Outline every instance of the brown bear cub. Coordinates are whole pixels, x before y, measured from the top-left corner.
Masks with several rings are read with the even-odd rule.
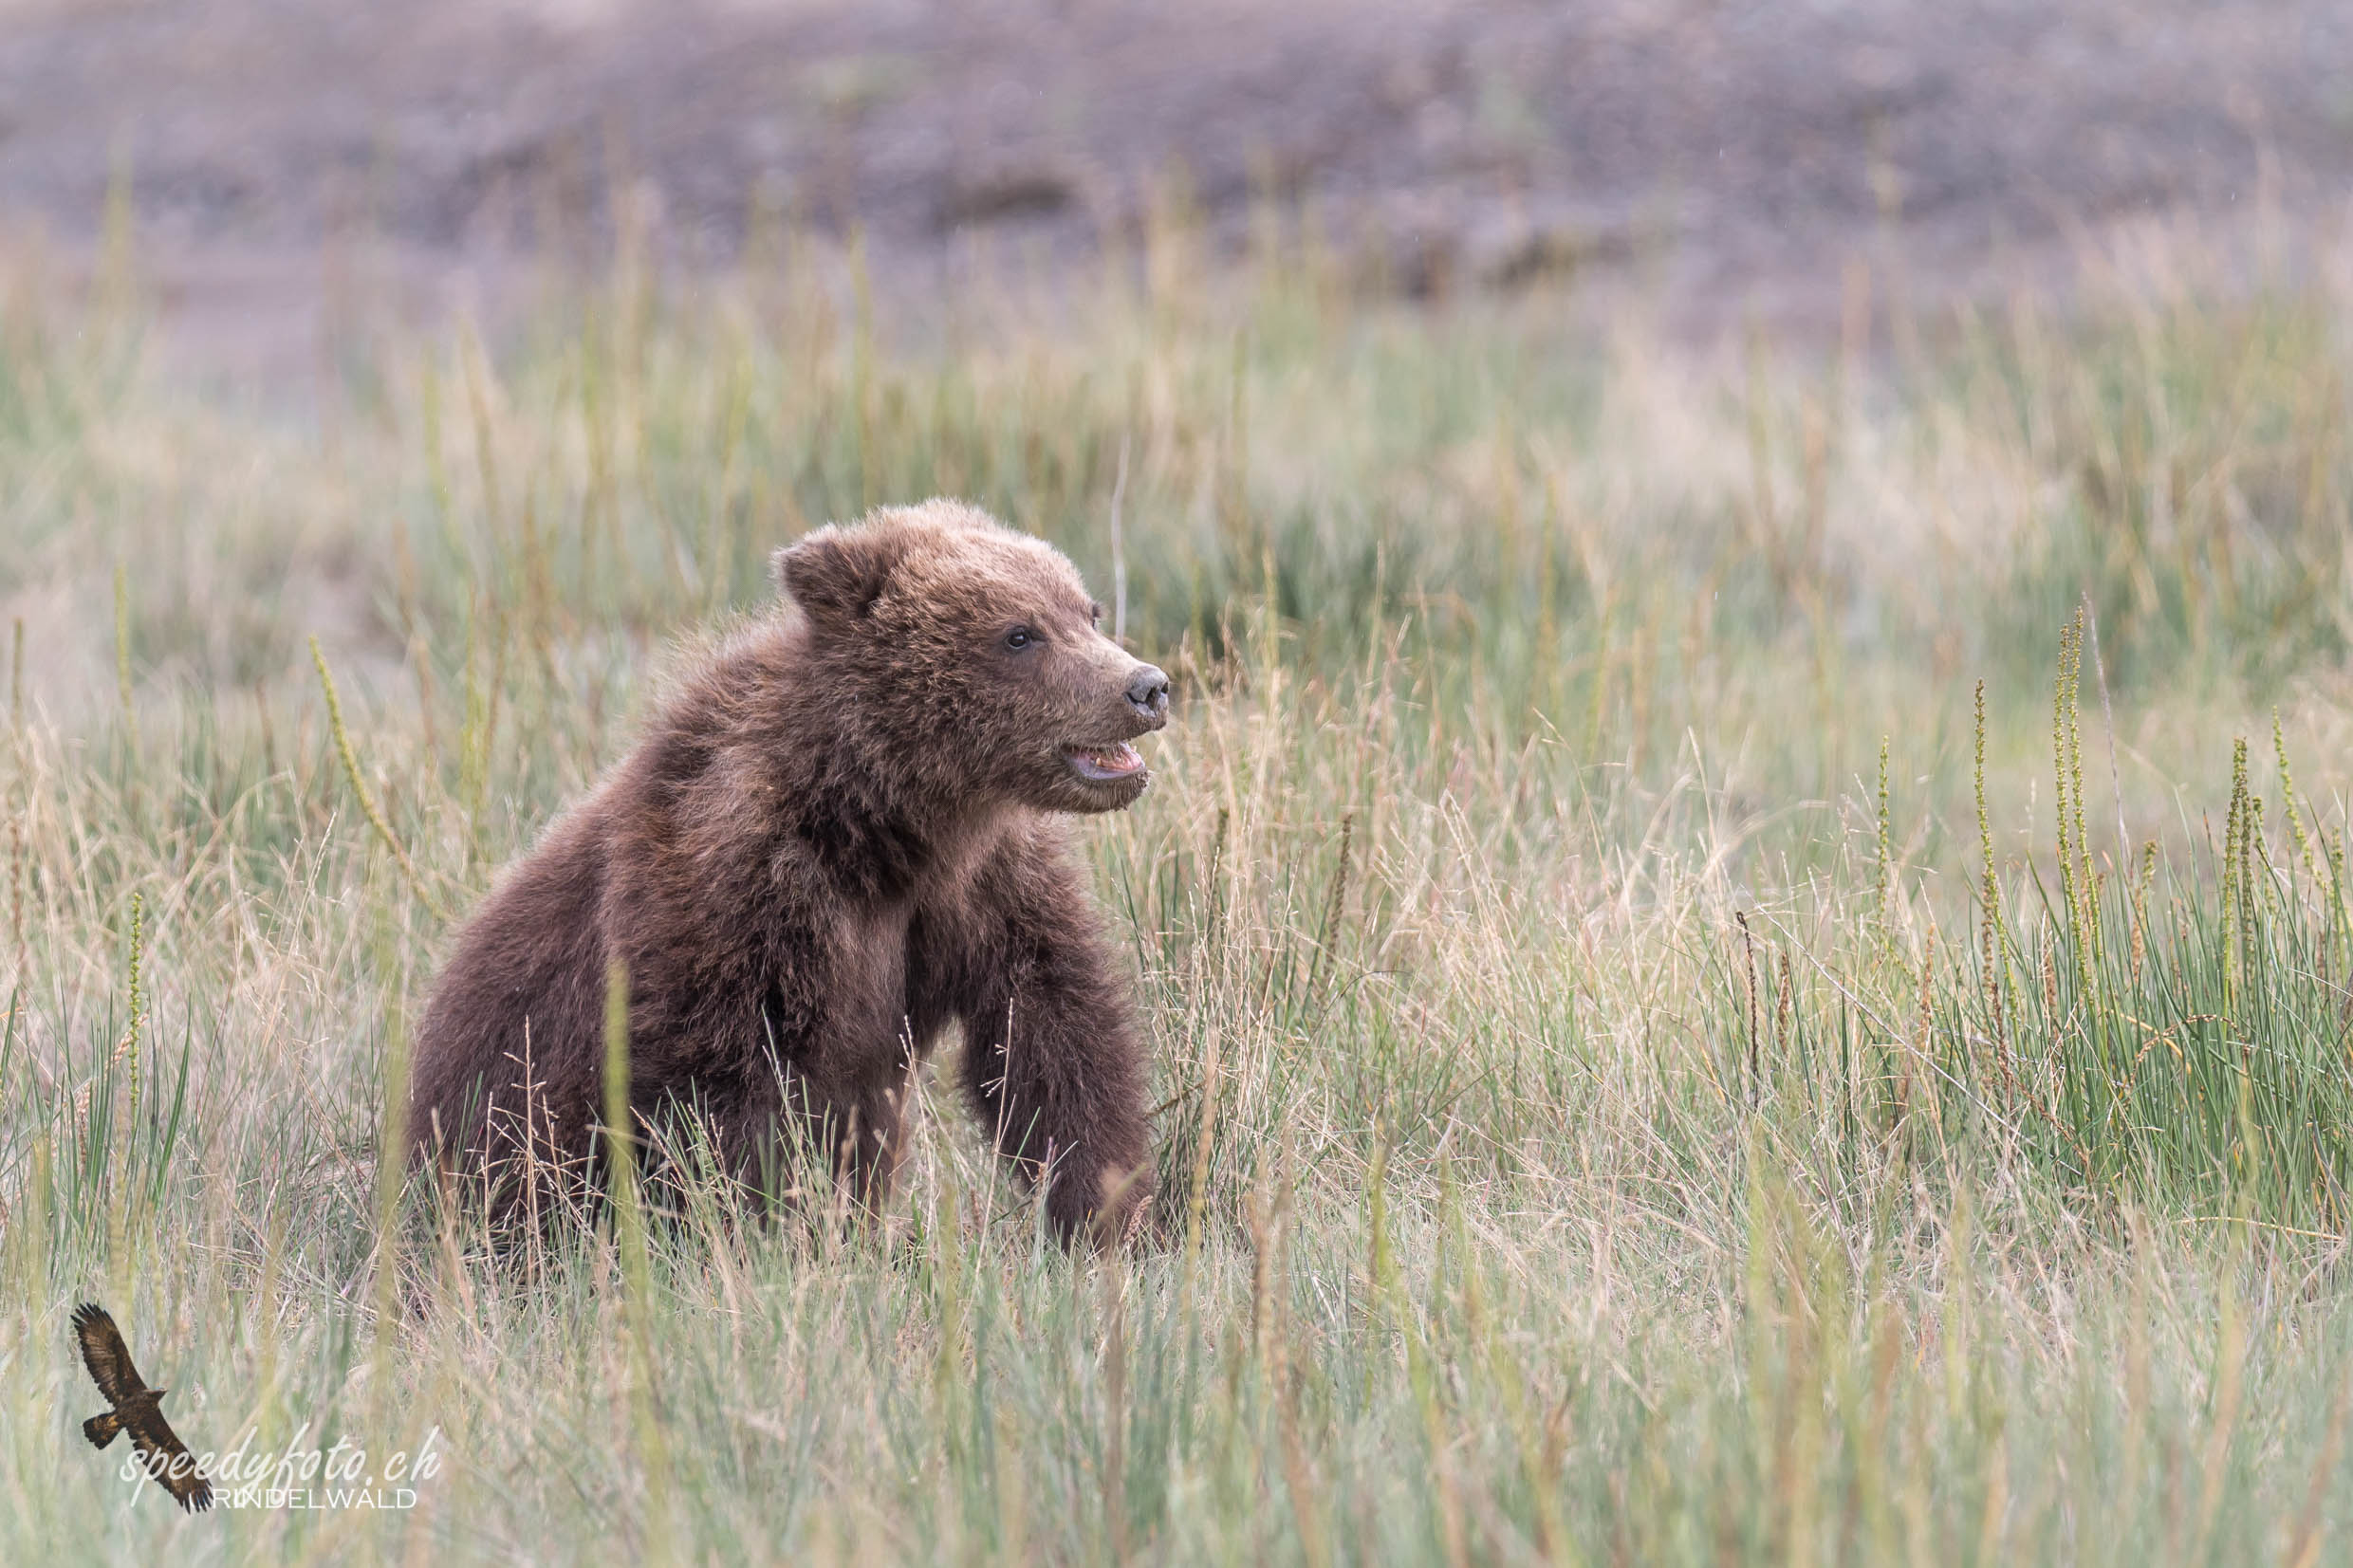
[[[688,677],[636,747],[507,874],[458,934],[417,1029],[409,1123],[414,1153],[473,1184],[508,1217],[559,1185],[594,1179],[608,966],[627,975],[630,1109],[645,1124],[686,1107],[702,1116],[725,1170],[767,1202],[784,1197],[789,1149],[829,1149],[832,1176],[871,1211],[888,1199],[911,1073],[952,1023],[963,1031],[962,1089],[1004,1156],[1045,1190],[1046,1211],[1061,1237],[1124,1230],[1150,1194],[1142,1046],[1133,1006],[1063,819],[1131,805],[1150,777],[1132,741],[1165,725],[1170,683],[1099,631],[1100,611],[1065,556],[969,506],[938,499],[813,531],[774,558],[779,583],[800,613],[769,617]]]

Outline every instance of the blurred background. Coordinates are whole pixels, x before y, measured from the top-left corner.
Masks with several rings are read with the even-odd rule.
[[[590,259],[634,224],[660,267],[687,276],[734,263],[763,217],[839,242],[862,231],[883,300],[916,309],[952,270],[1009,258],[1050,269],[1134,244],[1157,204],[1184,207],[1230,254],[1245,247],[1254,208],[1305,211],[1367,282],[1417,296],[1526,287],[1567,271],[1636,279],[1687,330],[1743,318],[1834,326],[1847,261],[1900,256],[1909,286],[1931,299],[2025,276],[2065,282],[2065,258],[2117,222],[2208,216],[2246,234],[2276,218],[2292,236],[2331,218],[2353,175],[2353,9],[2328,0],[1719,4],[1629,0],[1566,5],[1381,0],[783,3],[489,0],[342,6],[287,0],[0,0],[0,231],[13,247],[46,242],[67,269],[97,255],[110,207],[138,225],[174,342],[210,367],[284,376],[311,368],[324,318],[341,330],[358,302],[410,321],[516,299],[519,257]]]

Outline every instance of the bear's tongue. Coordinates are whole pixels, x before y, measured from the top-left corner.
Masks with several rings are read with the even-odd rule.
[[[1117,780],[1138,772],[1143,766],[1140,755],[1134,747],[1125,743],[1107,746],[1071,747],[1066,753],[1082,774],[1096,780]]]

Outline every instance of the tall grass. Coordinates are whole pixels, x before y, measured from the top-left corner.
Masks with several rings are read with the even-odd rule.
[[[950,344],[926,348],[807,255],[722,291],[671,298],[621,279],[558,291],[527,331],[373,343],[330,440],[159,383],[119,322],[78,340],[39,315],[0,318],[0,581],[28,632],[8,755],[11,1003],[0,1056],[0,1553],[9,1560],[369,1560],[2322,1562],[2344,1543],[2352,929],[2344,877],[2344,301],[2326,290],[2117,289],[2061,318],[2029,306],[1918,324],[1922,357],[1883,372],[1746,342],[1714,357],[1536,298],[1410,314],[1362,297],[1301,244],[1204,285],[1176,230],[1052,320],[995,290],[956,301]],[[1183,684],[1148,799],[1088,834],[1153,1020],[1164,1214],[1153,1244],[1118,1258],[1066,1258],[939,1093],[886,1225],[747,1224],[706,1188],[666,1222],[571,1232],[503,1264],[379,1180],[388,1079],[452,914],[606,761],[695,639],[766,602],[765,554],[808,524],[937,490],[968,494],[1059,542],[1104,586],[1119,488],[1129,636]],[[228,1510],[184,1520],[86,1448],[64,1313],[91,1294],[109,1304],[189,1441],[445,1451],[412,1512]]]

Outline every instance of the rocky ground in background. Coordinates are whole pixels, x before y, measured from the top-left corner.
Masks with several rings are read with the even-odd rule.
[[[1002,3],[499,0],[330,7],[287,0],[12,0],[0,37],[0,234],[47,233],[69,260],[92,252],[119,174],[168,301],[201,337],[264,345],[299,324],[335,285],[337,241],[358,235],[425,307],[480,290],[517,256],[600,244],[617,210],[641,214],[669,264],[688,268],[728,261],[763,205],[833,233],[862,225],[886,278],[911,284],[975,241],[1034,257],[1083,257],[1180,188],[1224,243],[1239,245],[1258,194],[1306,202],[1337,241],[1398,288],[1507,287],[1570,266],[1643,267],[1695,309],[1734,297],[1818,303],[1844,256],[1894,244],[1937,278],[2138,213],[2328,218],[2353,186],[2353,9],[2332,0],[1723,4],[1622,1],[1570,5],[1381,0],[1006,0]]]

